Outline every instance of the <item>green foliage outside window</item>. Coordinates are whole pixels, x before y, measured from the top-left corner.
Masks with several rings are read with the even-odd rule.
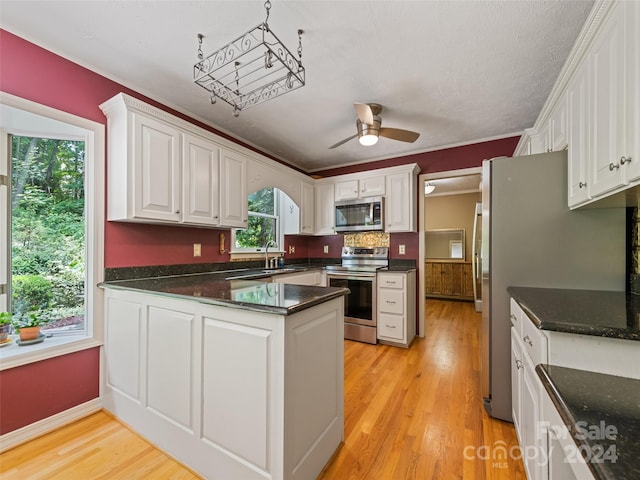
[[[12,142],[11,212],[12,311],[19,316],[37,310],[50,317],[59,315],[76,316],[83,315],[84,309],[85,253],[84,189],[85,157],[84,142],[13,136]]]
[[[277,242],[278,235],[277,228],[275,189],[271,187],[260,190],[249,195],[248,200],[249,217],[248,218],[248,229],[235,230],[235,248],[241,248],[252,249],[265,247],[268,241],[272,241]]]

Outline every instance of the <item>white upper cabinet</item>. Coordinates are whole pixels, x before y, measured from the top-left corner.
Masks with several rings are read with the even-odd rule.
[[[623,165],[627,181],[637,181],[640,177],[640,2],[625,2],[626,34],[627,45],[626,98],[624,144],[622,156],[626,159]]]
[[[625,182],[620,163],[624,136],[624,119],[626,108],[624,103],[625,71],[626,62],[625,45],[624,3],[618,3],[612,11],[603,28],[596,37],[588,57],[591,73],[591,110],[588,114],[592,120],[591,145],[592,154],[590,167],[591,193],[596,196],[620,186]]]
[[[366,177],[358,179],[343,180],[335,182],[335,199],[336,201],[385,195],[385,175],[377,175],[379,176]]]
[[[180,130],[139,113],[132,113],[133,130],[131,164],[127,165],[134,170],[134,184],[129,186],[133,189],[127,194],[132,196],[134,210],[131,215],[135,218],[180,222]]]
[[[101,105],[108,119],[108,220],[218,227],[247,227],[247,189],[246,185],[247,157],[218,143],[215,135],[125,94],[119,94]]]
[[[220,165],[220,208],[221,224],[225,226],[239,228],[247,228],[248,224],[248,204],[246,180],[247,164],[248,158],[241,154],[230,150],[223,149],[221,152]]]
[[[313,183],[301,182],[301,202],[302,204],[300,210],[300,233],[307,234],[313,234],[315,227],[315,195]]]
[[[183,140],[183,182],[182,195],[183,214],[182,218],[184,223],[219,225],[219,203],[220,198],[219,187],[219,169],[220,148],[215,144],[199,137],[184,133]]]
[[[415,231],[416,227],[416,208],[415,187],[416,179],[415,172],[399,173],[386,175],[385,223],[386,223],[385,231],[390,232],[404,232]]]
[[[334,196],[334,183],[317,183],[315,186],[315,233],[318,235],[330,235],[335,233],[335,219]]]
[[[550,115],[549,126],[549,132],[548,151],[559,151],[565,149],[568,143],[567,134],[567,97],[565,92],[560,98],[556,104]]]
[[[586,62],[579,69],[569,85],[567,92],[568,109],[568,203],[570,207],[580,204],[590,198],[587,171],[590,137],[589,133],[588,108],[589,76],[585,73],[589,70]]]

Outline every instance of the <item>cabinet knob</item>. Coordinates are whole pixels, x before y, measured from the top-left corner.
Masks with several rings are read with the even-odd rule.
[[[620,167],[620,165],[618,164],[610,163],[609,166],[609,170],[612,171],[615,169],[619,169]]]
[[[579,184],[579,188],[583,188],[587,186],[587,183],[585,182],[580,181]]]
[[[180,213],[180,210],[178,209],[176,209],[175,213],[178,214]]]
[[[533,344],[529,336],[528,335],[523,338],[524,342],[528,343],[531,346],[533,346]]]
[[[622,156],[620,159],[620,164],[624,165],[626,163],[630,163],[632,161],[632,157],[628,157]]]
[[[514,314],[510,314],[510,318],[515,321],[517,321],[517,318]]]
[[[518,370],[522,368],[523,366],[522,361],[518,359],[516,360],[515,361],[516,367]]]

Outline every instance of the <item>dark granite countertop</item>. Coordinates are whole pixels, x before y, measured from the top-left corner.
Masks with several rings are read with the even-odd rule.
[[[273,274],[252,271],[235,270],[231,272],[206,273],[104,282],[99,287],[126,290],[133,290],[182,299],[186,299],[209,304],[282,315],[289,315],[346,294],[350,291],[346,288],[303,286],[259,281],[254,278],[271,276]],[[292,273],[284,270],[280,273]]]
[[[417,268],[406,265],[390,265],[389,267],[382,269],[382,271],[395,272],[400,272],[404,273],[416,270],[416,269]]]
[[[549,365],[537,365],[536,370],[538,375],[576,443],[579,451],[588,453],[584,457],[596,479],[636,480],[640,478],[640,380]]]
[[[510,286],[507,290],[539,328],[546,330],[590,335],[623,339],[640,341],[640,296],[616,291],[605,291],[520,287]]]

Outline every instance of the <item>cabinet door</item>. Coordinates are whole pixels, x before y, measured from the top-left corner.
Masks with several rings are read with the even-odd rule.
[[[425,292],[427,295],[432,294],[437,294],[442,293],[442,272],[440,263],[429,262],[425,262]]]
[[[542,438],[540,434],[540,398],[542,386],[538,380],[534,369],[534,365],[525,354],[522,359],[523,365],[521,400],[520,428],[521,430],[521,446],[525,447],[527,451],[532,451],[541,452],[545,450],[542,444]],[[525,455],[523,459],[528,480],[541,480],[545,478],[544,471],[545,464],[539,459],[537,455]]]
[[[593,156],[591,162],[591,193],[594,197],[602,194],[623,184],[623,176],[619,161],[622,155],[624,117],[626,109],[624,104],[625,66],[624,2],[615,6],[603,29],[596,38],[589,58],[591,67],[592,91],[590,116],[593,120],[593,130],[591,135]]]
[[[327,235],[335,233],[335,216],[334,193],[334,184],[330,183],[325,184],[316,184],[315,189],[315,233],[318,235]]]
[[[519,443],[522,445],[521,429],[521,408],[522,374],[523,362],[522,364],[523,350],[519,334],[516,328],[512,327],[511,330],[511,380],[512,402],[512,413],[513,421]]]
[[[134,218],[141,218],[173,222],[180,222],[180,132],[176,128],[146,116],[136,113],[133,117],[134,134],[133,139],[133,158],[135,173],[134,196]]]
[[[415,206],[416,200],[413,194],[414,190],[412,185],[413,177],[411,174],[403,173],[387,175],[386,180],[385,218],[386,232],[407,232],[415,230]]]
[[[472,265],[471,263],[466,263],[462,265],[462,296],[467,297],[473,298],[474,294],[473,287],[474,281]]]
[[[221,150],[220,181],[220,222],[221,226],[244,228],[248,227],[248,203],[246,183],[246,178],[247,158],[238,153],[226,150]]]
[[[183,175],[182,198],[182,222],[203,225],[219,225],[219,163],[220,149],[213,143],[186,133],[183,137]]]
[[[576,72],[568,87],[567,94],[568,110],[568,207],[576,206],[590,199],[587,173],[590,156],[589,142],[590,140],[588,104],[589,100],[589,59],[586,59]]]
[[[640,178],[640,2],[623,2],[626,9],[625,16],[627,24],[627,33],[626,37],[627,43],[627,69],[626,73],[627,83],[625,109],[626,116],[625,137],[625,142],[622,154],[626,159],[624,165],[625,173],[627,181],[634,181]]]
[[[347,181],[341,181],[335,183],[335,200],[337,201],[341,200],[354,199],[358,197],[358,180],[349,180]]]
[[[359,197],[380,196],[385,195],[385,175],[360,179],[359,182]]]
[[[549,122],[550,140],[550,146],[552,151],[559,151],[565,149],[567,146],[567,101],[566,94],[563,94],[558,101],[556,105],[551,113]]]
[[[307,234],[314,234],[315,216],[315,198],[314,185],[306,182],[301,182],[301,202],[302,204],[300,210],[300,233]]]

